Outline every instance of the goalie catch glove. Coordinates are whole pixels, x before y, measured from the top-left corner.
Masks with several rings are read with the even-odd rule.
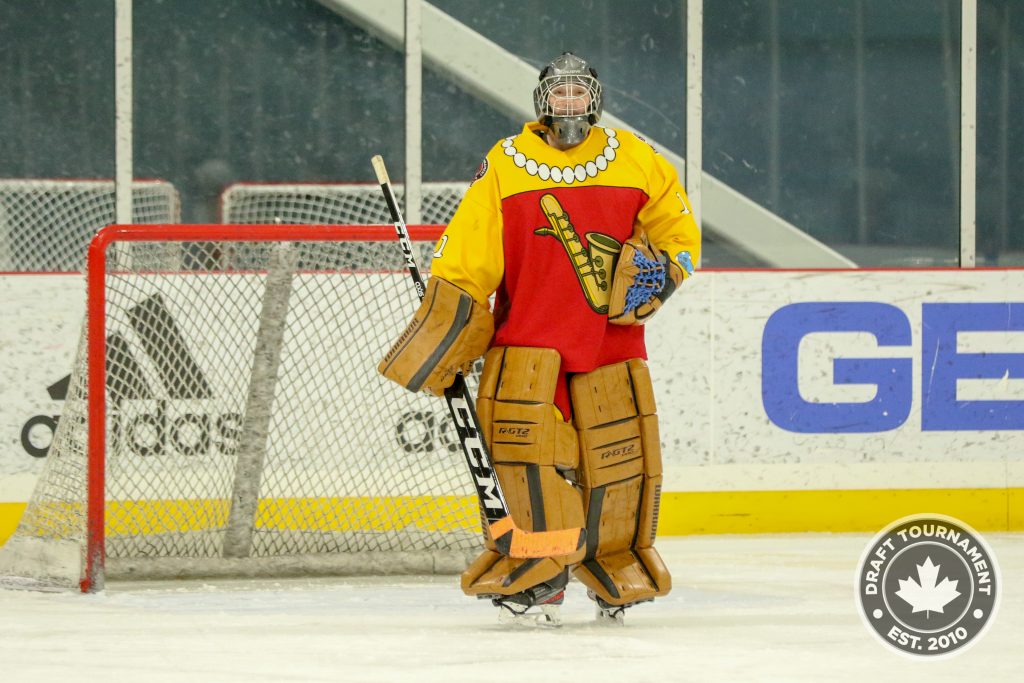
[[[608,317],[610,323],[620,325],[644,325],[674,292],[685,277],[683,267],[692,274],[692,267],[689,252],[681,252],[677,257],[679,264],[672,260],[665,251],[655,252],[642,229],[638,227],[634,233],[623,245],[617,261],[612,281],[609,303]]]
[[[414,317],[379,364],[378,371],[385,377],[414,392],[423,391],[440,396],[453,382],[458,371],[467,371],[470,364],[487,350],[494,332],[493,316],[489,310],[475,301],[469,293],[438,277],[433,277],[428,282],[425,295]]]

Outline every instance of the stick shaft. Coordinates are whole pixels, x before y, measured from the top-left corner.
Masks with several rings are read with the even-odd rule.
[[[493,460],[481,431],[479,419],[472,396],[462,373],[458,372],[452,385],[445,390],[445,399],[477,491],[477,496],[488,524],[491,536],[501,554],[518,558],[546,557],[570,554],[582,546],[586,537],[584,529],[570,529],[530,532],[517,528],[510,513],[507,502],[493,467]],[[417,265],[408,230],[394,194],[382,156],[376,155],[371,161],[386,201],[403,253],[406,267],[409,272],[420,300],[425,297],[425,283]]]
[[[507,503],[492,466],[492,461],[485,442],[480,436],[479,422],[472,396],[460,371],[452,386],[445,391],[445,398],[476,486],[478,495],[489,524],[509,516]],[[405,264],[414,283],[419,299],[422,300],[425,294],[425,284],[417,265],[409,234],[393,191],[382,157],[378,155],[371,160],[391,215],[405,260]]]
[[[399,205],[390,182],[384,162],[380,155],[376,155],[371,160],[395,228],[405,261],[405,265],[413,282],[418,297],[421,301],[425,294],[425,283],[417,265],[410,237]]]

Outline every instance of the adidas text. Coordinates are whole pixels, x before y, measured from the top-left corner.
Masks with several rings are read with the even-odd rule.
[[[111,439],[115,454],[126,451],[141,456],[161,456],[178,454],[188,456],[216,454],[232,455],[236,452],[241,432],[242,414],[231,412],[217,415],[197,410],[190,410],[192,401],[170,401],[161,399],[124,402],[111,416]]]

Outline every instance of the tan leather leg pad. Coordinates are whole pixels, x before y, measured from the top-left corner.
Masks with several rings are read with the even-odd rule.
[[[528,531],[539,531],[578,528],[584,527],[585,520],[581,493],[552,467],[542,467],[535,465],[510,465],[496,464],[495,469],[514,521],[519,528]],[[582,559],[585,549],[581,548],[565,558],[571,561]]]
[[[526,463],[557,467],[564,470],[575,469],[578,463],[578,450],[575,429],[561,417],[553,402],[560,365],[560,356],[555,350],[523,347],[495,347],[486,354],[478,401],[478,414],[495,462]]]
[[[671,589],[671,576],[654,547],[632,551],[626,550],[610,555],[585,561],[573,569],[574,576],[605,601],[614,605],[623,605],[666,595]]]
[[[494,387],[490,395],[499,401],[532,401],[551,403],[554,397],[561,361],[560,355],[555,349],[526,347],[496,347],[487,354],[489,359],[493,356],[501,355],[501,366],[494,368],[499,374],[490,381],[481,383],[481,396],[485,385]]]
[[[477,405],[482,431],[490,448],[496,472],[514,521],[519,528],[528,531],[552,530],[583,527],[585,520],[581,493],[563,476],[578,467],[579,451],[574,427],[562,419],[553,403],[560,365],[560,356],[555,350],[519,347],[495,347],[486,354]],[[582,548],[560,559],[567,563],[580,561],[584,552]],[[486,538],[486,548],[496,550],[490,538]]]
[[[583,582],[612,604],[622,604],[663,594],[670,582],[668,573],[654,549],[662,479],[660,443],[653,391],[646,363],[636,359],[574,376],[570,388],[580,443],[580,482],[583,486],[587,519],[587,545],[585,559],[577,574]],[[649,565],[640,559],[649,555]]]
[[[643,479],[639,475],[628,479],[591,490],[588,500],[588,536],[596,528],[596,537],[593,542],[588,538],[587,556],[601,556],[630,548],[637,529],[637,516]]]
[[[492,550],[485,550],[463,573],[461,579],[462,590],[468,595],[494,594],[503,595],[510,595],[532,587],[556,577],[567,565],[563,558],[515,559],[504,556]]]
[[[633,359],[629,361],[601,367],[591,372],[574,376],[572,384],[580,387],[573,392],[573,409],[578,424],[593,425],[604,424],[636,415],[652,415],[656,412],[652,385],[646,362],[641,359]]]
[[[589,488],[595,488],[633,476],[657,477],[662,474],[660,442],[653,392],[646,364],[641,360],[635,359],[630,361],[602,367],[592,372],[573,376],[570,387],[575,422],[580,438],[582,483]]]

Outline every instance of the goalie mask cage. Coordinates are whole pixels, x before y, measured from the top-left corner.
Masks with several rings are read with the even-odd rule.
[[[88,261],[88,313],[66,403],[47,461],[18,528],[0,552],[0,572],[8,583],[101,590],[105,577],[458,572],[481,546],[479,511],[457,441],[440,401],[406,391],[380,378],[375,366],[418,305],[391,226],[229,225],[129,225],[103,228],[90,243]],[[420,262],[427,264],[440,226],[411,226]]]

